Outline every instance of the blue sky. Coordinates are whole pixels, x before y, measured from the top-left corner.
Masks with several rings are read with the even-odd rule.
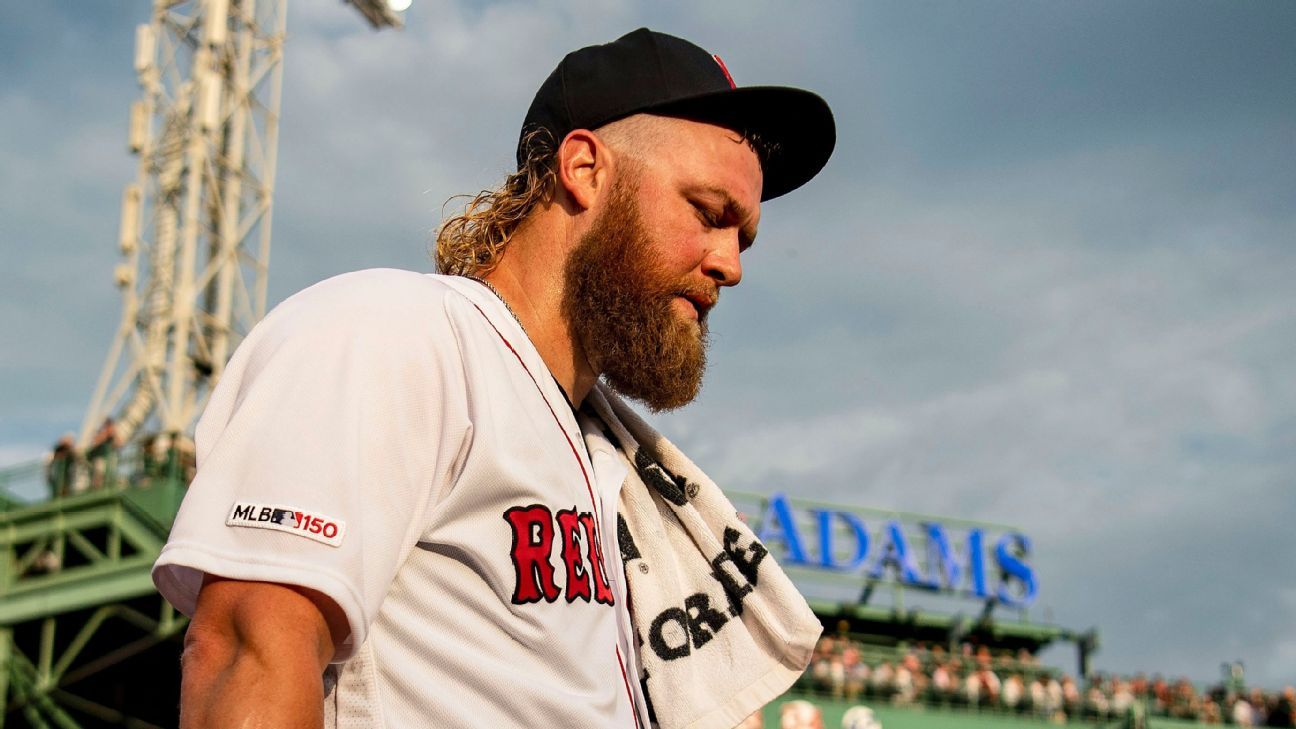
[[[840,145],[823,174],[803,190],[765,205],[759,242],[745,257],[745,278],[714,313],[714,361],[700,401],[657,422],[724,486],[1021,525],[1032,538],[1042,588],[1037,610],[1070,627],[1099,626],[1104,640],[1097,667],[1215,679],[1222,660],[1243,659],[1254,682],[1273,687],[1296,680],[1296,285],[1296,39],[1296,4],[1284,2],[623,2],[468,2],[415,0],[405,31],[374,33],[337,0],[294,0],[290,10],[270,297],[272,302],[331,274],[378,265],[430,270],[426,244],[448,196],[492,185],[508,170],[518,125],[535,88],[565,51],[645,25],[684,36],[723,56],[738,84],[794,84],[818,90],[837,112]],[[0,6],[0,332],[0,464],[27,460],[78,424],[111,339],[120,306],[112,281],[121,188],[135,173],[125,146],[127,108],[138,92],[131,66],[134,26],[148,17],[143,0],[65,1]]]

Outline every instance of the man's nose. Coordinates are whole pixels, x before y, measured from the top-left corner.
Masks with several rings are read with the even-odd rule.
[[[718,245],[710,249],[704,257],[702,263],[702,272],[720,286],[733,286],[738,284],[742,277],[742,268],[740,258],[740,250],[737,231],[729,231],[729,235],[717,236]]]

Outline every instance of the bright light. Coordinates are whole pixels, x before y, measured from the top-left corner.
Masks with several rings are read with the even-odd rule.
[[[387,0],[388,7],[393,11],[398,12],[403,12],[409,8],[413,0]]]

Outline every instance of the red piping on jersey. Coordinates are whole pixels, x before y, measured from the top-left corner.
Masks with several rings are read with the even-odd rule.
[[[470,302],[479,311],[506,346],[513,354],[534,384],[567,442],[581,470],[595,515],[597,523],[595,531],[599,532],[602,523],[597,501],[594,496],[589,477],[570,436],[562,424],[537,381],[516,350],[475,302]],[[596,540],[601,543],[596,534]],[[604,568],[606,575],[606,564]]]
[[[531,380],[538,391],[567,442],[581,470],[595,515],[596,525],[594,539],[597,544],[602,544],[600,535],[602,523],[597,501],[594,496],[588,474],[572,440],[534,376],[518,352],[480,307],[475,302],[468,300],[483,317],[514,356]],[[629,683],[624,660],[619,649],[619,645],[613,644],[629,702],[636,729],[641,729],[638,707]],[[605,575],[611,574],[603,564],[603,571]],[[601,562],[602,552],[596,550]]]
[[[624,660],[620,653],[619,646],[614,645],[624,684],[631,703],[632,715],[634,717],[636,729],[641,729],[638,707],[635,704],[633,695],[626,672]]]

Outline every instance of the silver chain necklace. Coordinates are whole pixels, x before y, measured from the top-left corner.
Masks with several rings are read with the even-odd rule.
[[[529,334],[517,314],[505,298],[491,283],[484,279],[470,274],[466,277],[481,284],[487,288],[504,306],[508,312],[522,330],[529,338]]]
[[[530,336],[517,314],[508,302],[496,288],[490,283],[484,279],[473,275],[468,275],[465,277],[479,283],[486,287],[504,306],[523,332],[526,337],[530,340]],[[572,402],[565,389],[551,373],[555,384],[562,395],[564,400],[572,411],[575,412],[579,409]]]

